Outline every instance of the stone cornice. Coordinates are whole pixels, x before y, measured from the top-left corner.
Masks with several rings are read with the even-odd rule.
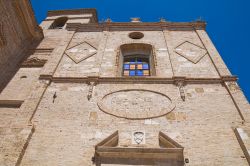
[[[104,83],[115,83],[113,84],[120,83],[135,83],[142,84],[140,83],[151,84],[174,84],[179,81],[181,81],[185,83],[186,84],[218,84],[223,83],[227,81],[237,81],[237,77],[235,76],[230,76],[219,78],[201,78],[181,77],[171,77],[167,78],[157,77],[56,77],[41,75],[40,78],[41,79],[49,80],[56,83],[87,83],[91,82]]]
[[[54,16],[67,15],[73,15],[88,14],[92,14],[92,22],[97,23],[98,21],[97,13],[96,9],[92,8],[87,9],[86,7],[86,9],[82,9],[66,10],[58,10],[48,11],[47,16],[50,17]]]
[[[206,30],[206,22],[201,21],[198,21],[194,22],[141,22],[137,23],[131,22],[115,22],[95,23],[86,24],[76,23],[68,23],[66,28],[67,30],[78,31],[124,31],[131,30],[135,31],[142,30],[151,31],[168,29],[173,30],[185,30],[202,29]]]

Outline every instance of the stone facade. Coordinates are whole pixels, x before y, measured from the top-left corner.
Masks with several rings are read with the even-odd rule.
[[[179,23],[167,22],[144,23],[139,21],[124,23],[107,22],[99,23],[94,9],[80,9],[78,10],[48,11],[48,16],[41,24],[44,34],[44,39],[34,48],[28,51],[17,72],[0,96],[0,165],[45,166],[49,165],[86,166],[106,164],[111,165],[119,164],[140,165],[159,165],[222,166],[249,165],[250,135],[249,129],[250,115],[249,104],[237,83],[237,78],[231,74],[205,31],[206,23],[202,22]],[[122,76],[123,57],[127,52],[137,54],[146,53],[150,55],[151,76]],[[142,36],[129,37],[130,32],[141,32]]]

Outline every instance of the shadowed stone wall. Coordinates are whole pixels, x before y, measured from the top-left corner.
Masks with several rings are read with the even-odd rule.
[[[43,37],[42,29],[40,29],[36,23],[32,9],[28,0],[14,0],[8,1],[4,0],[0,0],[0,16],[1,14],[0,21],[0,71],[1,69],[0,78],[0,93],[18,69],[19,68],[19,64],[23,59],[26,55],[26,51],[41,40]]]

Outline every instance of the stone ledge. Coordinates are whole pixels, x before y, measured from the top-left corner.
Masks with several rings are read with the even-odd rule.
[[[238,141],[243,152],[249,164],[250,164],[250,144],[249,131],[248,133],[245,129],[241,128],[235,128],[234,131]]]
[[[176,82],[177,81],[182,81],[186,83],[195,84],[218,84],[223,83],[226,81],[237,81],[237,77],[235,76],[230,76],[219,78],[205,78],[177,77],[167,77],[169,78],[161,77],[156,77],[152,76],[148,77],[91,77],[93,76],[87,77],[54,77],[51,75],[40,75],[39,79],[42,80],[49,80],[53,82],[60,83],[86,83],[90,82],[107,83],[142,83],[161,84],[172,84]]]
[[[116,31],[120,31],[137,30],[135,31],[142,30],[157,31],[166,29],[173,30],[177,30],[175,29],[182,30],[188,30],[186,29],[192,30],[197,29],[201,29],[205,30],[206,28],[206,22],[197,21],[195,22],[142,22],[136,23],[132,22],[114,23],[110,22],[102,23],[92,23],[88,24],[74,23],[68,23],[66,27],[67,30],[71,31],[75,31],[76,30],[82,32],[87,31],[91,32],[92,31],[103,31],[107,30],[110,31],[114,30]]]
[[[22,100],[0,100],[0,109],[1,107],[16,108],[20,108],[24,101]]]

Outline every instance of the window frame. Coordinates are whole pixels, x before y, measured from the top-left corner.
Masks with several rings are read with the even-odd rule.
[[[131,43],[127,44],[124,44],[119,47],[117,57],[116,63],[117,69],[117,76],[129,78],[127,77],[149,77],[156,76],[156,71],[155,69],[156,65],[156,61],[155,57],[154,48],[151,44],[139,43]],[[149,70],[149,75],[147,76],[124,76],[123,73],[123,67],[125,58],[129,56],[132,57],[137,57],[148,58]],[[138,53],[132,51],[131,53],[129,49],[127,49],[131,47],[133,49],[135,48],[139,50]]]

